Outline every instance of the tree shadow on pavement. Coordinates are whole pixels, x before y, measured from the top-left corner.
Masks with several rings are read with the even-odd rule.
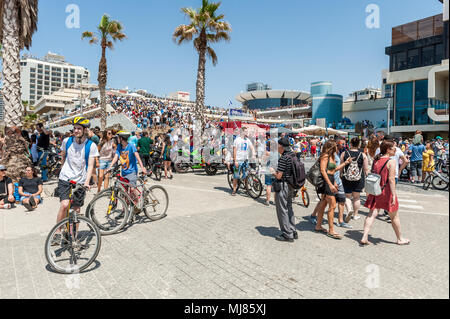
[[[346,237],[351,239],[355,241],[359,244],[363,236],[363,231],[361,230],[349,230],[343,235]],[[396,242],[386,241],[386,240],[369,235],[368,240],[371,243],[369,244],[376,245],[382,243],[394,244],[398,244]]]
[[[280,235],[281,232],[280,231],[277,227],[270,227],[258,226],[254,228],[263,236],[275,238],[276,236]]]

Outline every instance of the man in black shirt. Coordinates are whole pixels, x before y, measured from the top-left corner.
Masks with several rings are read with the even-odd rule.
[[[275,193],[275,199],[277,215],[282,234],[276,237],[277,241],[292,242],[299,237],[296,230],[295,219],[292,206],[293,194],[293,188],[288,182],[292,177],[293,173],[292,166],[292,158],[295,157],[295,153],[291,149],[289,139],[283,136],[278,142],[278,152],[282,155],[278,162],[277,170],[274,174],[279,191]]]
[[[6,172],[7,170],[5,166],[1,165],[0,166],[0,209],[9,209],[14,207],[15,199],[13,195],[13,184],[11,178],[10,178],[6,176]]]
[[[43,182],[47,182],[48,180],[47,174],[48,174],[47,164],[47,160],[48,152],[50,145],[50,133],[44,129],[43,125],[44,124],[40,123],[37,126],[37,130],[39,134],[38,139],[37,145],[38,151],[38,158],[42,158],[40,157],[43,156],[41,161],[40,164],[42,174],[42,178]]]

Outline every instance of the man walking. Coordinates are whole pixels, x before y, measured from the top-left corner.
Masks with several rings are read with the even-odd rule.
[[[294,190],[293,189],[289,182],[293,175],[292,163],[292,159],[295,155],[293,151],[291,150],[289,140],[286,138],[281,138],[278,142],[278,151],[281,155],[276,172],[274,174],[278,187],[275,187],[275,197],[276,209],[278,220],[282,234],[276,237],[276,240],[286,242],[292,242],[296,239],[298,239],[298,234],[296,230],[295,219],[292,204]]]

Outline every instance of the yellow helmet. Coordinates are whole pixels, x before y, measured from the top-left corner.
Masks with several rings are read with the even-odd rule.
[[[84,127],[85,128],[90,128],[90,123],[89,119],[88,119],[84,117],[77,117],[73,120],[72,124],[75,125],[80,125]]]

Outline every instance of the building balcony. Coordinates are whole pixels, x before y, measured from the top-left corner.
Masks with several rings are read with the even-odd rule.
[[[443,101],[435,99],[429,99],[428,115],[433,121],[443,123],[449,123],[449,102],[447,101]]]

